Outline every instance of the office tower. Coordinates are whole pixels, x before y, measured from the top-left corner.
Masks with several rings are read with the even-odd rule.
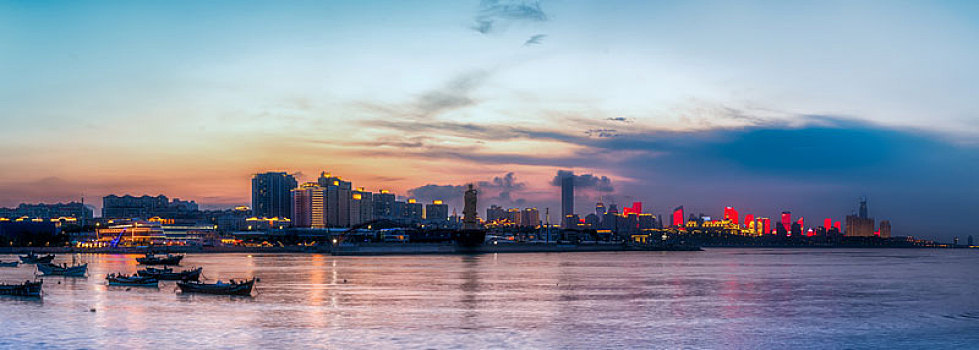
[[[756,231],[756,226],[754,220],[755,220],[754,215],[750,214],[746,214],[745,217],[744,223],[747,228],[752,231]]]
[[[832,227],[832,220],[831,218],[827,218],[825,219],[824,220],[824,224],[823,226],[827,231],[831,229]]]
[[[252,206],[253,216],[267,218],[284,218],[289,217],[292,213],[292,201],[291,190],[296,188],[298,184],[294,177],[284,172],[268,172],[254,175],[252,179]]]
[[[294,227],[311,228],[323,228],[327,227],[326,204],[326,189],[313,182],[309,182],[291,191],[293,203],[292,208],[291,220]]]
[[[738,225],[740,224],[739,219],[739,215],[737,211],[732,207],[725,207],[724,212],[724,219],[726,220],[730,220],[733,224]]]
[[[574,214],[574,177],[573,172],[568,172],[560,179],[561,187],[562,219],[565,224],[568,224],[570,216]],[[565,228],[577,227],[577,222],[574,222],[573,225],[564,225]]]
[[[785,211],[781,213],[781,225],[787,233],[791,230],[791,212],[787,211]]]
[[[874,227],[875,227],[875,218],[869,218],[867,214],[868,214],[866,198],[861,198],[858,215],[848,215],[846,218],[846,236],[861,237],[870,237],[875,235]]]
[[[684,210],[683,206],[678,206],[680,207],[675,208],[672,215],[672,225],[676,227],[683,227],[684,225]]]
[[[351,212],[352,184],[339,177],[326,172],[321,172],[320,176],[317,181],[319,186],[327,189],[327,222],[329,227],[347,227],[351,226],[350,214]]]
[[[801,217],[797,220],[798,225],[803,228],[804,228],[804,219],[805,218]]]
[[[599,217],[603,217],[606,212],[606,208],[603,202],[600,202],[596,203],[596,215]]]
[[[443,222],[448,220],[448,205],[443,203],[441,200],[436,200],[431,204],[427,204],[425,208],[425,220],[429,222]]]

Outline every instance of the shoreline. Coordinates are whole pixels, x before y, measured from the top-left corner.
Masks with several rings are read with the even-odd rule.
[[[263,247],[244,247],[240,246],[230,247],[153,247],[153,251],[164,253],[218,254],[223,253],[305,253],[328,254],[339,256],[421,255],[489,254],[494,253],[556,253],[601,252],[652,251],[685,251],[681,249],[639,249],[619,244],[576,244],[536,243],[511,243],[500,245],[483,245],[475,247],[463,247],[452,244],[406,244],[396,243],[390,244],[380,243],[367,245],[313,246]],[[143,254],[150,251],[149,247],[84,248],[68,247],[0,247],[0,254],[25,254],[32,251],[39,254]],[[774,245],[756,246],[734,245],[703,245],[705,251],[716,248],[771,249],[968,249],[968,247],[874,246],[830,246]]]

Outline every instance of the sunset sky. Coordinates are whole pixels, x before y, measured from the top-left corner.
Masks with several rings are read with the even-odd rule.
[[[587,175],[578,194],[577,212],[590,213],[598,199],[623,205],[635,200],[659,215],[678,205],[716,217],[727,204],[746,214],[774,217],[785,209],[814,223],[829,215],[838,220],[856,210],[859,196],[869,197],[871,216],[892,221],[895,234],[942,238],[970,235],[979,200],[979,3],[967,1],[712,2],[686,1],[349,1],[259,2],[254,1],[92,2],[0,2],[0,206],[85,199],[99,207],[104,194],[164,194],[216,208],[250,203],[250,175],[273,170],[295,172],[308,182],[324,169],[372,190],[383,188],[422,199],[444,199],[457,206],[460,198],[445,198],[469,181],[484,189],[480,205],[559,207],[559,192],[551,181],[560,169]]]

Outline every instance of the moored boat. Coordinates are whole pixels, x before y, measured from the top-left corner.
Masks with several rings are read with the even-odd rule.
[[[4,262],[0,261],[0,267],[17,267],[19,263],[15,261],[11,262]]]
[[[167,254],[163,256],[158,256],[154,253],[150,252],[145,254],[145,256],[140,258],[136,258],[137,262],[144,265],[179,265],[180,261],[183,259],[184,255],[177,255]]]
[[[34,281],[36,282],[26,281],[22,284],[0,284],[0,295],[27,297],[40,297],[41,295],[43,281]]]
[[[76,277],[85,275],[87,271],[87,264],[75,265],[70,266],[66,264],[58,265],[47,263],[42,263],[37,265],[38,270],[44,275],[55,275]]]
[[[21,261],[26,264],[49,263],[55,258],[55,255],[51,254],[46,255],[42,256],[37,255],[32,251],[28,253],[28,255],[19,257]]]
[[[163,268],[158,268],[148,267],[148,268],[136,271],[139,276],[150,277],[156,278],[160,280],[198,280],[202,271],[202,266],[195,269],[174,272],[172,268],[165,267]]]
[[[176,283],[182,293],[198,293],[220,295],[229,295],[250,296],[256,279],[254,278],[244,281],[239,281],[231,280],[230,283],[219,282],[211,284],[198,282],[181,281]]]
[[[109,286],[129,286],[152,287],[158,287],[159,281],[158,279],[150,277],[146,277],[135,275],[110,274],[106,276]]]

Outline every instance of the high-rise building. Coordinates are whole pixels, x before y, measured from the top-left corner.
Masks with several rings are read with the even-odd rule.
[[[832,220],[831,218],[827,218],[825,219],[824,220],[824,224],[823,226],[825,230],[830,230],[832,227]]]
[[[522,225],[526,226],[535,227],[540,225],[540,214],[537,208],[525,208],[523,212],[521,221]]]
[[[863,219],[867,219],[868,217],[867,198],[863,197],[860,202],[859,213],[859,218]]]
[[[879,224],[879,233],[881,238],[890,238],[891,236],[891,225],[889,221],[890,220],[882,220]]]
[[[20,203],[16,208],[0,208],[0,218],[13,219],[24,217],[32,219],[45,219],[49,220],[68,219],[73,218],[79,225],[84,225],[93,219],[93,210],[82,202],[72,202],[68,203],[46,204],[41,203],[35,204]]]
[[[308,182],[291,191],[293,201],[291,219],[293,227],[312,228],[323,228],[327,227],[327,209],[326,204],[327,189],[319,186],[316,182]]]
[[[374,213],[373,194],[362,187],[351,192],[350,209],[350,222],[351,226],[357,225],[374,220],[373,211]]]
[[[684,214],[684,210],[683,206],[678,206],[680,207],[675,208],[672,215],[672,225],[676,227],[684,227],[684,221],[685,219]]]
[[[848,215],[846,218],[846,230],[845,235],[852,237],[870,237],[874,236],[874,232],[875,220],[872,218],[862,218],[857,215]]]
[[[633,202],[632,206],[630,207],[624,207],[622,213],[624,215],[628,215],[633,213],[638,214],[642,213],[642,202]]]
[[[405,206],[405,217],[407,220],[407,222],[413,224],[422,222],[424,217],[424,206],[422,203],[418,203],[415,199],[409,199]]]
[[[783,211],[781,214],[781,224],[784,229],[787,233],[791,231],[791,212],[787,211]]]
[[[733,224],[738,225],[740,224],[739,219],[739,215],[738,211],[734,209],[735,208],[728,206],[730,207],[725,207],[724,212],[724,219],[726,220],[730,220]]]
[[[292,201],[291,190],[297,187],[297,182],[293,176],[283,172],[268,172],[254,175],[252,179],[252,204],[253,216],[257,217],[272,218],[286,218],[292,214]]]
[[[568,225],[570,222],[568,218],[574,214],[574,176],[573,172],[568,172],[560,179],[561,187],[562,217],[564,218],[563,222],[565,223],[564,227],[567,228],[577,227],[577,222],[573,223],[573,227]]]
[[[443,222],[448,220],[449,213],[448,212],[448,205],[443,203],[441,200],[436,200],[431,204],[427,204],[425,208],[425,220],[429,222]]]
[[[523,226],[522,219],[523,218],[522,211],[518,208],[510,208],[507,212],[507,221],[508,221],[516,226]]]
[[[380,219],[393,220],[395,219],[394,212],[394,203],[396,200],[395,195],[385,190],[380,190],[379,193],[373,194],[374,212],[374,217]]]
[[[486,221],[489,222],[499,221],[505,219],[507,215],[507,210],[497,205],[491,205],[487,210]]]

